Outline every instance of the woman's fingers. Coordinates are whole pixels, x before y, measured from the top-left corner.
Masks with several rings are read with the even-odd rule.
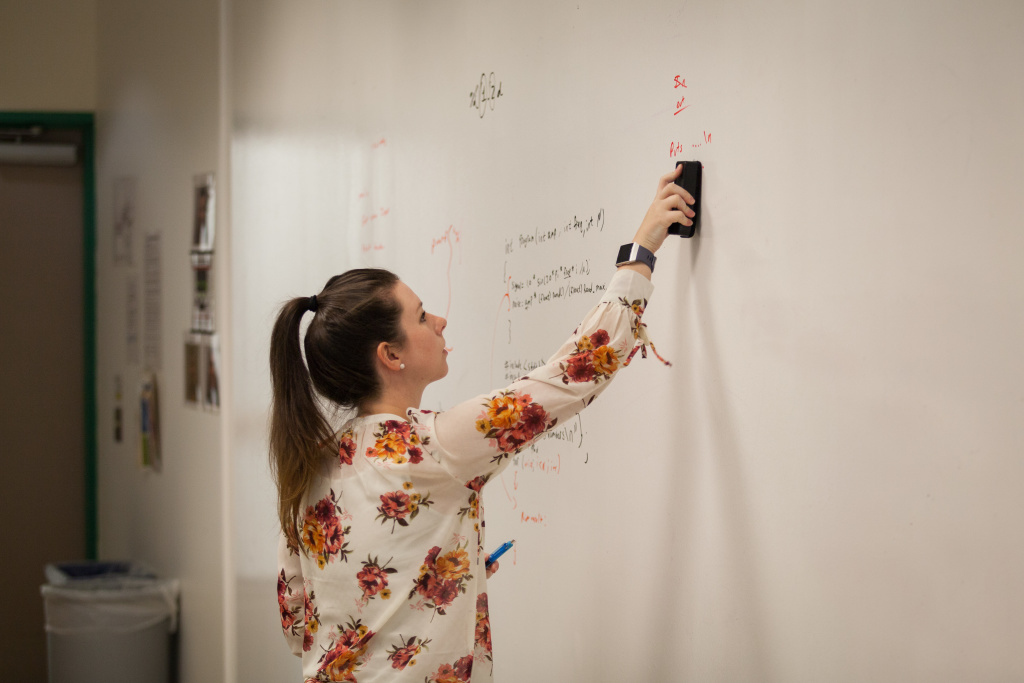
[[[658,194],[660,195],[666,186],[673,184],[680,174],[682,169],[681,164],[662,176],[659,180]]]
[[[691,194],[681,187],[673,182],[663,187],[659,196],[659,198],[667,198],[673,196],[673,195],[682,197],[686,204],[693,204],[695,201]]]

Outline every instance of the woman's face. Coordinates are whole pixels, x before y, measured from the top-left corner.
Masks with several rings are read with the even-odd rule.
[[[399,353],[400,358],[405,367],[401,372],[410,378],[422,381],[424,385],[444,377],[448,374],[447,353],[443,332],[448,322],[444,318],[426,312],[419,298],[404,282],[399,281],[395,286],[394,293],[402,308],[401,325],[405,335],[405,341]]]

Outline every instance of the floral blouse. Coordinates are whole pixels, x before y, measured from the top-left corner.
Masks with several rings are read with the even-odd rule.
[[[615,273],[599,302],[549,362],[501,390],[469,400],[442,413],[410,408],[404,416],[378,414],[351,419],[340,430],[338,454],[307,493],[299,525],[299,549],[282,539],[279,552],[278,596],[282,628],[294,654],[301,657],[305,683],[316,681],[450,683],[492,681],[492,652],[486,584],[482,491],[486,483],[505,468],[514,454],[591,403],[612,377],[649,343],[641,317],[653,288],[649,280],[627,268]]]

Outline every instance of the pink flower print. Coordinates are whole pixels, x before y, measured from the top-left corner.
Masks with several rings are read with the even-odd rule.
[[[428,649],[427,644],[432,640],[419,638],[414,636],[407,640],[400,635],[402,646],[394,645],[389,651],[388,659],[392,661],[392,668],[399,670],[403,670],[409,666],[416,665],[415,657],[423,650]]]
[[[412,482],[408,481],[403,484],[403,490],[397,490],[380,495],[381,504],[377,509],[379,513],[377,517],[384,525],[389,519],[392,523],[392,534],[397,526],[407,527],[411,520],[416,518],[422,509],[429,508],[433,503],[429,493],[422,495],[414,491]]]
[[[356,445],[354,439],[354,432],[351,430],[346,430],[341,436],[339,442],[339,465],[351,465],[356,451]]]
[[[282,569],[278,578],[278,588],[277,588],[282,630],[296,635],[298,629],[297,618],[300,607],[292,607],[292,590],[289,584],[292,579],[287,579],[284,570]]]
[[[363,569],[356,576],[360,588],[363,592],[362,598],[356,601],[360,610],[367,605],[370,600],[378,596],[385,600],[390,598],[392,592],[388,588],[388,575],[396,573],[396,569],[388,567],[390,560],[382,566],[376,557],[369,557],[363,564]]]

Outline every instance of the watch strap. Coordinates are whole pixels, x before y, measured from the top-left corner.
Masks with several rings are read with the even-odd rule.
[[[642,263],[647,265],[653,273],[656,260],[655,255],[649,250],[637,243],[633,242],[622,245],[619,250],[616,261],[616,266],[619,266],[630,263]]]

